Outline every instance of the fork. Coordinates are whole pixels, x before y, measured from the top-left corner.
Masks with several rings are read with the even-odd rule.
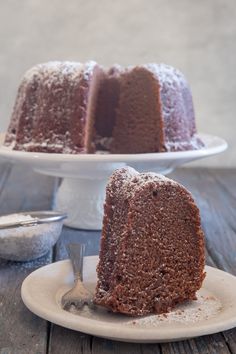
[[[83,258],[85,249],[85,245],[77,243],[73,244],[72,243],[67,245],[67,251],[71,261],[74,274],[74,287],[64,294],[61,300],[61,304],[63,309],[69,311],[73,305],[75,309],[79,310],[83,308],[85,304],[89,307],[93,307],[93,296],[90,291],[86,289],[82,281],[83,265]]]

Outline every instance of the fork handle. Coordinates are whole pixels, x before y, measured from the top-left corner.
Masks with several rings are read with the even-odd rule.
[[[85,244],[73,243],[71,243],[67,245],[67,249],[72,265],[75,280],[79,278],[80,278],[81,282],[83,279],[83,260],[85,249]]]

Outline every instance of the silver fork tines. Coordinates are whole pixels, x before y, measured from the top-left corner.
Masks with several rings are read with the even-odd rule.
[[[70,244],[66,247],[71,261],[74,274],[74,280],[75,284],[74,284],[73,288],[64,294],[61,300],[62,308],[68,311],[73,307],[78,310],[82,309],[85,304],[89,307],[93,307],[93,296],[90,291],[86,289],[82,281],[83,260],[85,245],[81,244]]]

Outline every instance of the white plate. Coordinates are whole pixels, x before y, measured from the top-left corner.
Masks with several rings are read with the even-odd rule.
[[[41,172],[55,176],[66,177],[87,176],[91,175],[91,171],[106,176],[106,170],[112,170],[119,167],[119,164],[128,164],[140,171],[145,170],[150,170],[162,173],[166,173],[171,171],[176,167],[190,161],[203,158],[223,152],[227,147],[226,141],[221,138],[215,136],[204,134],[199,134],[199,136],[205,144],[205,148],[197,150],[155,153],[135,154],[65,154],[43,153],[16,151],[2,145],[4,140],[4,132],[0,137],[0,156],[9,161],[27,163]]]
[[[206,267],[207,276],[201,289],[198,294],[198,300],[180,306],[175,310],[165,316],[163,315],[148,316],[140,318],[134,318],[123,315],[109,313],[106,309],[101,309],[93,311],[86,309],[79,314],[70,313],[63,310],[60,306],[60,300],[63,293],[73,285],[73,276],[70,261],[67,260],[54,263],[41,268],[30,274],[23,282],[21,291],[22,299],[25,304],[32,312],[45,319],[61,326],[93,335],[121,341],[134,342],[155,342],[174,341],[214,333],[232,328],[236,325],[236,304],[235,300],[236,286],[236,277],[212,267]],[[98,259],[97,255],[84,258],[84,281],[88,288],[93,289],[96,283],[96,266]]]

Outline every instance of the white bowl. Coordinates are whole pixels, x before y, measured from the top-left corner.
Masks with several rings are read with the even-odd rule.
[[[63,219],[59,220],[32,226],[21,226],[12,228],[0,229],[0,258],[15,261],[26,261],[33,260],[42,256],[46,254],[55,244],[60,236],[63,224]]]

